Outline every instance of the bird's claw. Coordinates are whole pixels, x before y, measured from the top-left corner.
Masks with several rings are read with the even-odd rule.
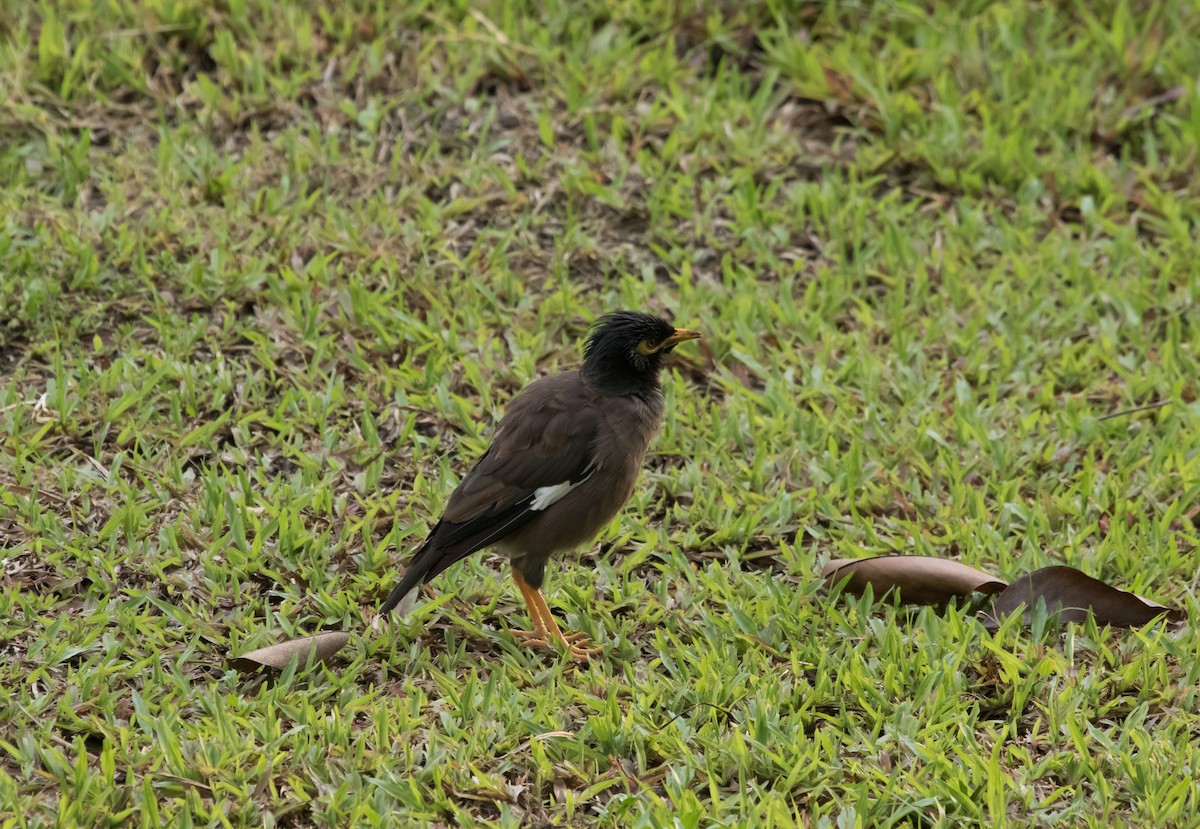
[[[601,654],[604,649],[597,647],[587,647],[590,643],[588,636],[580,632],[567,632],[555,637],[568,651],[574,661],[587,662],[592,656]],[[529,631],[515,629],[510,632],[518,639],[523,647],[534,649],[544,649],[550,647],[550,631],[546,629]]]
[[[589,647],[590,640],[586,633],[579,632],[564,632],[560,634],[562,643],[567,649],[574,660],[582,662],[588,661],[591,656],[601,654],[604,650],[599,647]]]
[[[584,662],[588,662],[591,656],[602,654],[603,649],[598,647],[591,648],[573,644],[568,647],[571,656],[575,661]]]

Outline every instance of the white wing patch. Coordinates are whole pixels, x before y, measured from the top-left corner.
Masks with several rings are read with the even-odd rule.
[[[585,476],[576,482],[566,481],[558,484],[536,488],[533,494],[533,499],[530,504],[530,509],[534,511],[542,511],[560,500],[574,489],[587,481],[595,472],[597,467],[593,461]]]
[[[583,481],[573,484],[568,481],[554,485],[542,487],[535,490],[533,499],[530,505],[530,510],[540,511],[545,509],[560,500]]]

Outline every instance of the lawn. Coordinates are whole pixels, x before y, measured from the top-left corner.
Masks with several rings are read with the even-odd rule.
[[[1200,256],[1200,8],[1189,2],[520,2],[2,0],[0,33],[0,826],[218,826],[771,827],[1200,825],[1200,557]],[[605,648],[589,665],[521,647],[509,631],[529,623],[502,558],[485,552],[437,577],[414,613],[372,633],[375,612],[514,393],[540,374],[576,367],[588,323],[615,308],[652,309],[706,336],[677,350],[663,379],[669,412],[632,502],[592,546],[549,568],[547,598],[561,620]],[[927,609],[827,592],[820,572],[827,560],[888,553],[948,557],[1006,578],[1059,562],[1185,612],[1185,623],[1120,630],[1088,623],[982,626],[973,603]],[[259,675],[237,670],[228,656],[325,629],[353,633],[330,661]]]

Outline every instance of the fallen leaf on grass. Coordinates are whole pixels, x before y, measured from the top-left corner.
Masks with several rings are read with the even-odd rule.
[[[1043,600],[1047,611],[1058,616],[1061,621],[1085,622],[1090,610],[1098,624],[1125,627],[1141,626],[1164,614],[1174,623],[1184,620],[1183,612],[1150,601],[1131,593],[1117,589],[1072,567],[1058,565],[1042,568],[1016,580],[999,594],[990,613],[985,616],[984,623],[990,630],[998,627],[1001,619],[1023,607],[1024,622],[1028,622],[1039,599]]]
[[[823,570],[822,575],[828,588],[850,577],[845,589],[855,595],[864,593],[868,585],[872,587],[875,596],[880,597],[893,590],[898,591],[903,601],[918,604],[941,604],[956,596],[968,596],[976,592],[991,594],[1004,590],[1007,583],[981,571],[954,561],[922,556],[881,556],[869,558],[831,560]]]
[[[346,645],[350,637],[348,632],[334,631],[282,642],[252,651],[231,659],[231,666],[245,672],[253,672],[265,667],[282,669],[295,659],[306,660],[310,654],[315,662],[325,661]]]

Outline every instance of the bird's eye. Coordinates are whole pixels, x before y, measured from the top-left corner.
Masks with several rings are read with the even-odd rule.
[[[652,344],[647,340],[642,339],[635,350],[640,354],[645,355],[650,355],[656,353],[660,348],[656,345]]]

